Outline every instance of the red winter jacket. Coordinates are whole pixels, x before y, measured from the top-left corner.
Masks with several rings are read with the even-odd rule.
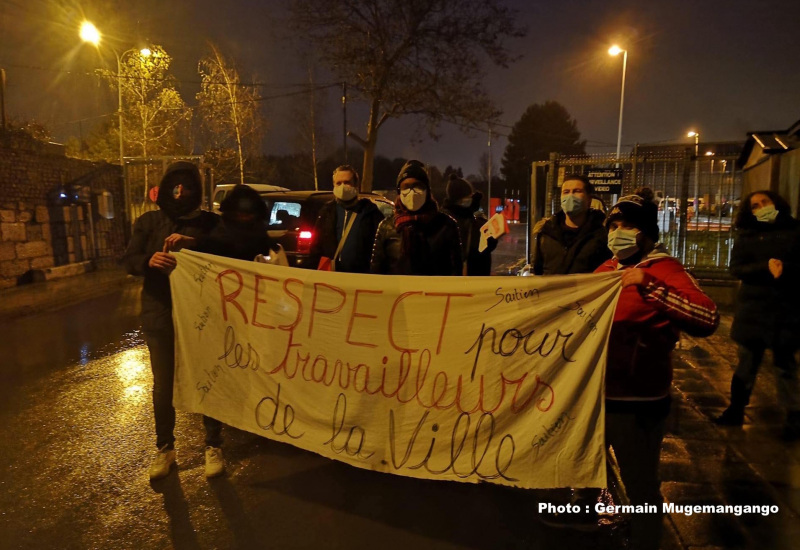
[[[607,261],[596,269],[596,273],[636,267],[645,271],[645,282],[640,286],[630,286],[622,290],[615,312],[609,341],[606,377],[606,399],[613,400],[644,401],[661,399],[668,395],[672,379],[671,354],[682,330],[693,336],[708,336],[714,332],[719,323],[719,315],[716,305],[701,289],[680,263],[659,247],[638,264],[631,266],[620,266],[616,258]]]

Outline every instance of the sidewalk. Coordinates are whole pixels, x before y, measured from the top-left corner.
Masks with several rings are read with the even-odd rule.
[[[666,501],[681,504],[777,505],[780,513],[767,516],[756,515],[670,514],[666,519],[669,525],[665,533],[664,548],[795,548],[800,531],[800,442],[786,443],[780,439],[784,413],[777,403],[775,372],[770,360],[765,359],[747,413],[743,428],[717,426],[710,421],[728,405],[730,380],[737,362],[736,346],[729,338],[732,315],[723,315],[721,325],[714,335],[706,339],[682,336],[681,349],[674,354],[675,375],[673,391],[673,409],[663,447],[661,464],[662,492]]]
[[[106,295],[127,286],[141,285],[143,279],[129,276],[120,267],[112,267],[74,276],[23,285],[0,291],[0,322],[5,322],[36,313],[55,310],[90,299]]]
[[[800,536],[800,442],[787,443],[780,440],[784,412],[777,404],[774,370],[768,359],[761,370],[743,428],[719,427],[711,422],[728,404],[730,379],[736,364],[736,345],[728,339],[732,316],[724,313],[719,330],[710,338],[694,338],[683,335],[680,348],[674,354],[675,377],[673,385],[674,402],[663,447],[661,464],[662,492],[666,501],[678,504],[778,505],[780,513],[768,516],[748,515],[697,514],[689,516],[678,513],[667,515],[663,549],[760,548],[766,549],[794,548],[796,538]],[[121,269],[112,268],[72,277],[27,285],[0,291],[0,323],[109,294],[123,288],[138,289],[142,279],[127,276]]]

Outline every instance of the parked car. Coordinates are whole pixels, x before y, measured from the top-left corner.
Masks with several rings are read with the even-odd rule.
[[[678,210],[680,204],[679,199],[671,198],[660,198],[658,205],[658,210],[663,211],[666,209],[669,214],[677,214]]]
[[[279,191],[260,193],[268,208],[268,233],[274,240],[282,245],[287,255],[290,266],[315,269],[320,259],[311,256],[311,246],[315,238],[314,227],[322,206],[334,198],[332,191]],[[384,217],[388,217],[394,213],[394,204],[380,195],[373,193],[360,193],[359,198],[367,198],[377,205]]]
[[[213,196],[212,207],[214,212],[219,212],[219,206],[226,196],[237,184],[232,183],[228,184],[222,184],[216,185]],[[288,188],[273,185],[256,183],[245,182],[245,184],[251,187],[259,193],[279,191],[289,191]]]

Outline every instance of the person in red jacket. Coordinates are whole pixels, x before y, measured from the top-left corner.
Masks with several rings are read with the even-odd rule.
[[[669,255],[664,247],[658,243],[657,206],[638,194],[622,197],[609,213],[606,222],[608,230],[608,246],[614,256],[596,269],[595,273],[622,270],[622,289],[615,313],[609,340],[606,373],[606,443],[613,448],[628,496],[633,505],[651,504],[658,507],[659,513],[632,515],[631,540],[633,548],[659,548],[662,523],[658,468],[665,423],[670,407],[670,389],[672,378],[671,354],[682,330],[694,336],[709,336],[719,325],[719,316],[715,303],[704,293],[678,260]]]

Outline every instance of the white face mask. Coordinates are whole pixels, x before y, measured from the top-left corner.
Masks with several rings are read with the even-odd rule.
[[[561,201],[561,205],[562,209],[566,214],[571,215],[579,214],[583,209],[584,199],[573,194],[571,194],[562,196]]]
[[[769,223],[773,223],[776,219],[779,211],[775,209],[774,205],[766,205],[757,210],[754,215],[759,222]]]
[[[427,191],[425,190],[409,189],[401,192],[401,203],[410,211],[415,211],[420,209],[425,203],[427,199]]]
[[[358,190],[354,186],[348,185],[336,185],[333,189],[333,193],[336,198],[344,202],[348,202],[357,196]]]
[[[638,252],[639,248],[637,244],[637,236],[639,231],[635,229],[627,229],[619,228],[608,233],[608,247],[616,258],[623,260],[629,258]]]

